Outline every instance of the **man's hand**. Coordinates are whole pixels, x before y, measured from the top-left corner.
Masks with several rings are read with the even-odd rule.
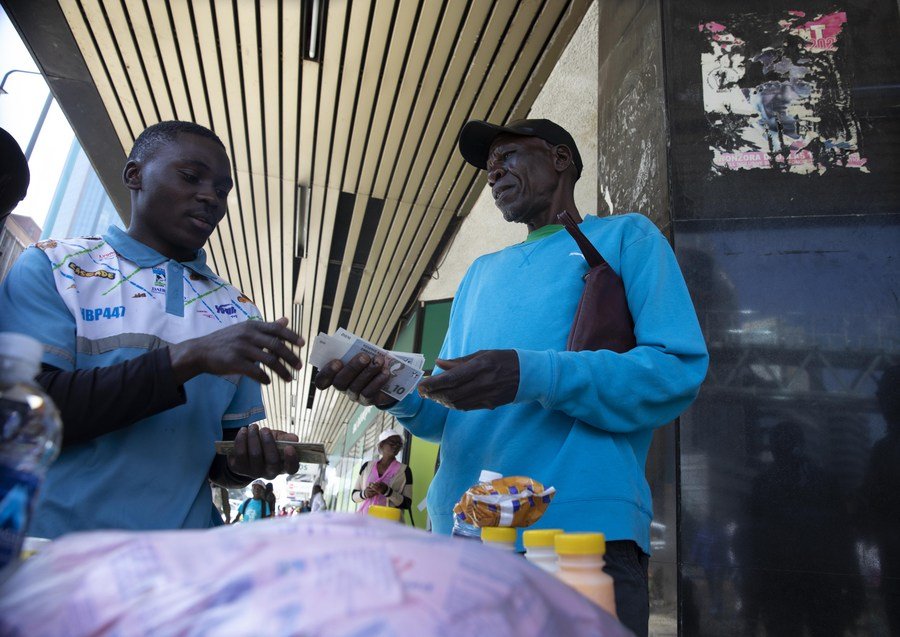
[[[381,356],[371,357],[366,354],[359,354],[345,365],[339,360],[333,360],[323,368],[319,370],[315,378],[315,384],[318,389],[323,390],[333,386],[337,390],[343,392],[352,400],[365,406],[374,405],[380,408],[385,408],[394,405],[397,401],[381,390],[390,379],[390,372],[386,364],[386,360]]]
[[[421,381],[417,387],[420,395],[453,409],[465,411],[480,409],[493,409],[513,402],[519,387],[519,364],[518,357],[514,350],[482,350],[467,356],[450,360],[436,359],[436,365],[445,371]]]
[[[180,385],[203,372],[217,375],[240,374],[251,378],[263,384],[269,384],[270,378],[259,365],[264,365],[286,381],[291,381],[292,375],[288,368],[300,369],[302,365],[299,357],[289,346],[302,347],[305,343],[303,338],[287,327],[288,319],[282,318],[275,322],[245,321],[201,337],[169,346],[169,353],[176,382]]]
[[[296,474],[299,468],[299,460],[296,450],[292,447],[285,448],[283,459],[275,442],[279,441],[298,442],[298,437],[293,434],[252,424],[239,430],[234,440],[234,451],[227,456],[228,467],[232,472],[252,479],[259,478],[272,479],[283,473]]]

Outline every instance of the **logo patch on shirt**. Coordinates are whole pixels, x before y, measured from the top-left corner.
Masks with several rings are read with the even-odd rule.
[[[244,295],[240,295],[239,297],[238,295],[237,301],[241,303],[252,303],[251,299]]]
[[[107,307],[93,308],[81,308],[82,319],[87,322],[96,321],[104,319],[124,318],[126,308],[123,306],[105,306]]]
[[[110,259],[114,257],[116,252],[112,251],[108,251],[110,252],[103,253],[97,256],[97,259],[102,260]]]
[[[236,316],[237,311],[232,303],[225,303],[227,304],[215,305],[216,312],[220,314],[224,314],[230,316]]]
[[[146,293],[142,292],[138,292],[133,295],[132,298],[146,298]]]
[[[152,271],[155,277],[154,283],[151,289],[151,293],[166,294],[166,285],[167,281],[165,268],[153,267]]]
[[[50,249],[56,248],[58,244],[55,240],[47,240],[45,241],[36,242],[35,247],[36,247],[43,251]]]
[[[70,262],[69,267],[76,275],[87,278],[94,277],[104,278],[111,280],[115,278],[115,274],[105,270],[89,271],[85,270],[74,263]]]

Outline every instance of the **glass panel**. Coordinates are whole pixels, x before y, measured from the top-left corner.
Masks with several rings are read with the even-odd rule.
[[[824,219],[675,222],[677,253],[698,310],[711,354],[710,371],[697,401],[680,421],[680,447],[682,635],[813,635],[888,634],[887,611],[898,612],[900,514],[900,419],[897,412],[900,319],[896,294],[900,217],[886,215]],[[893,403],[875,396],[880,382]],[[891,385],[883,380],[889,368],[895,374]]]

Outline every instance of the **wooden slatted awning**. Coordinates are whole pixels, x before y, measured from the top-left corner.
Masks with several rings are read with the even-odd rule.
[[[267,319],[286,315],[309,342],[318,332],[344,327],[376,343],[387,345],[457,226],[484,186],[484,176],[463,162],[455,148],[457,133],[468,118],[507,121],[525,115],[591,2],[583,0],[55,0],[96,91],[113,140],[84,139],[97,132],[63,82],[80,78],[52,57],[60,47],[42,46],[39,20],[33,16],[35,0],[5,0],[10,13],[45,73],[105,184],[116,184],[126,151],[144,127],[167,118],[191,120],[212,128],[222,138],[232,160],[236,186],[229,201],[229,213],[212,238],[209,248],[214,268],[253,298]],[[343,395],[312,390],[312,369],[306,365],[289,385],[276,380],[265,392],[271,425],[299,433],[303,441],[334,444],[354,407]],[[121,147],[121,157],[109,159],[109,149]],[[125,199],[113,196],[123,213]]]

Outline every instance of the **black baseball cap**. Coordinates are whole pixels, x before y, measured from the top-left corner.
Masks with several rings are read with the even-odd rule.
[[[556,123],[546,119],[524,119],[511,122],[505,126],[501,126],[478,120],[471,120],[464,125],[459,136],[458,147],[466,162],[485,171],[491,145],[496,137],[503,134],[537,137],[555,145],[566,145],[572,153],[574,164],[580,177],[583,165],[579,151],[570,133]]]

